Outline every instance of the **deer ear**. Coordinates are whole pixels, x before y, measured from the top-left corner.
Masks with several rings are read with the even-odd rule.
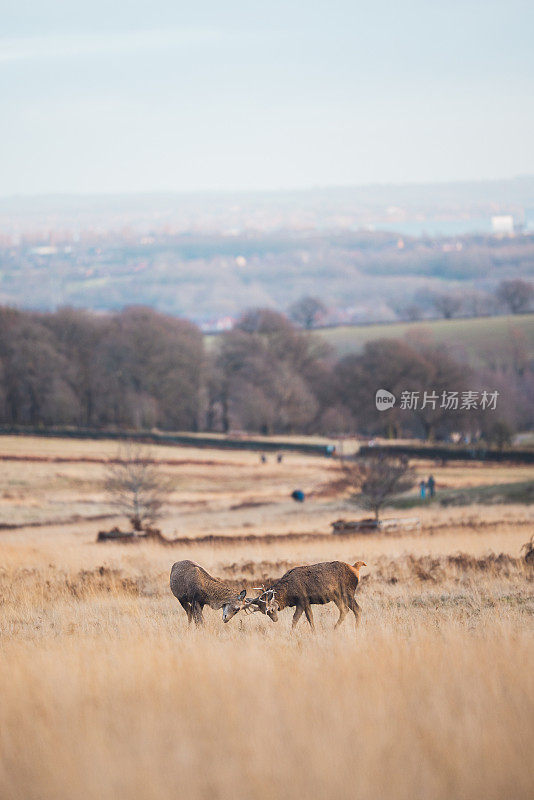
[[[244,589],[240,592],[239,597],[240,601],[241,600],[245,599],[246,595],[246,589]]]

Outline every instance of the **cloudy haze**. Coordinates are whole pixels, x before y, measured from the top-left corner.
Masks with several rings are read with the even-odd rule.
[[[267,189],[350,184],[494,178],[534,173],[532,85],[532,3],[450,2],[440,5],[423,2],[386,3],[232,2],[128,2],[114,9],[99,0],[90,3],[26,0],[3,10],[0,49],[3,121],[0,131],[0,194],[67,192],[184,191],[211,189]]]

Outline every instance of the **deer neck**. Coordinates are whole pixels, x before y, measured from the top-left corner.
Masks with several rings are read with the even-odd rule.
[[[236,589],[222,581],[212,579],[209,588],[209,606],[215,610],[219,610],[229,600],[236,597],[238,593]]]

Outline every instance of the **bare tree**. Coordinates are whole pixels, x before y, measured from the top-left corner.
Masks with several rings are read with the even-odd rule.
[[[295,329],[285,317],[269,310],[256,309],[245,313],[236,328],[221,335],[214,353],[215,379],[209,387],[211,407],[220,411],[223,427],[226,431],[230,426],[266,434],[277,432],[289,433],[308,430],[320,414],[320,393],[321,375],[329,373],[325,359],[329,354],[328,346],[312,335]]]
[[[292,320],[306,329],[311,329],[315,327],[319,320],[326,312],[326,308],[322,301],[316,297],[306,296],[294,303],[289,310],[289,314]]]
[[[472,317],[489,316],[496,312],[496,301],[495,296],[487,292],[475,290],[463,292],[463,307],[467,315]]]
[[[381,508],[395,496],[407,491],[413,487],[416,481],[416,474],[407,459],[388,456],[380,454],[379,455],[347,465],[344,468],[348,486],[358,489],[360,493],[356,498],[359,505],[374,512],[376,521],[378,521]]]
[[[421,319],[423,315],[423,310],[419,304],[415,303],[411,303],[406,306],[398,310],[402,318],[411,321],[417,321]]]
[[[530,309],[534,296],[534,288],[531,283],[518,279],[516,280],[505,280],[500,283],[496,291],[497,298],[501,304],[514,314],[524,313]]]
[[[173,488],[172,482],[163,475],[146,447],[130,442],[120,449],[117,459],[108,467],[105,485],[111,504],[128,516],[134,529],[138,531],[151,526],[161,517],[163,508]]]
[[[264,308],[259,307],[245,310],[236,323],[235,328],[246,333],[254,333],[269,334],[292,330],[293,326],[286,316],[269,308]]]
[[[462,306],[462,299],[460,295],[449,293],[443,293],[441,294],[435,294],[432,299],[433,304],[437,312],[446,319],[450,319],[456,315],[460,310]]]

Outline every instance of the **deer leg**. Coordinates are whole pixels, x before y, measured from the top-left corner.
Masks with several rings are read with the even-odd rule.
[[[347,605],[341,601],[338,603],[336,603],[340,613],[339,618],[335,625],[335,630],[339,627],[345,618],[347,614],[349,609]]]
[[[304,610],[306,617],[306,618],[313,632],[315,629],[311,605],[307,604],[304,606]]]
[[[203,616],[202,611],[202,607],[196,600],[193,604],[193,611],[192,609],[193,618],[197,626],[200,626],[204,624]]]
[[[358,626],[360,621],[361,615],[361,609],[360,607],[354,598],[350,598],[350,608],[354,614],[355,616],[356,621],[356,625]]]
[[[184,609],[187,615],[188,620],[188,624],[190,624],[192,620],[193,616],[192,608],[190,602],[185,600],[179,600],[180,603]]]
[[[292,623],[292,630],[296,627],[297,623],[301,616],[304,610],[304,607],[300,605],[297,605],[293,616]]]

